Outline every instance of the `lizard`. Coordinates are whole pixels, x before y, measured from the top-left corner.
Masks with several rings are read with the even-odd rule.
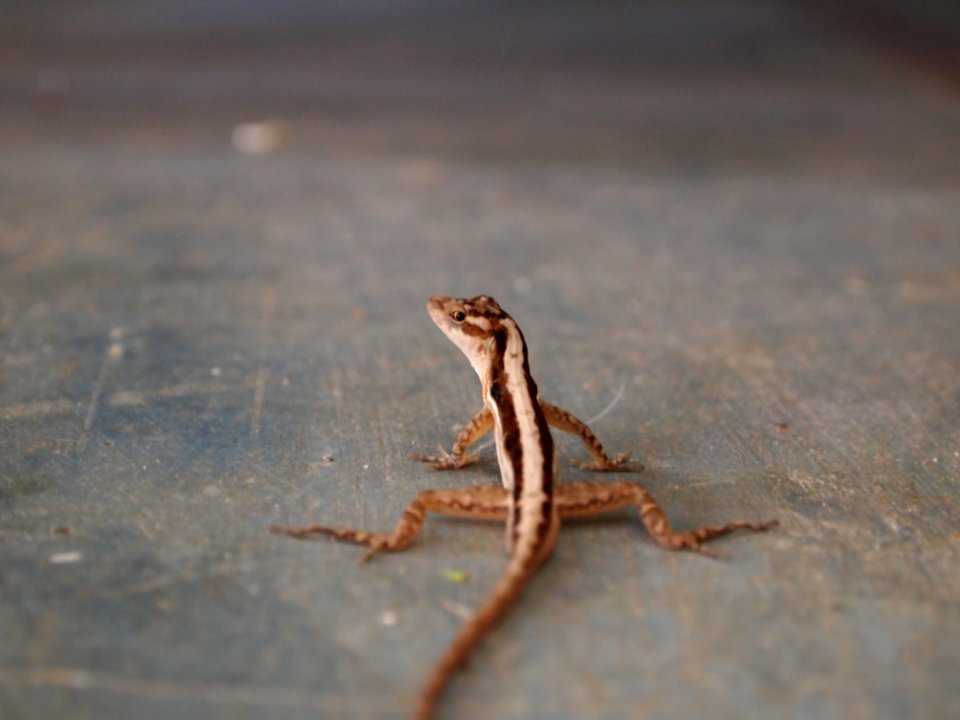
[[[315,525],[303,527],[271,526],[272,532],[298,538],[323,535],[370,548],[361,561],[368,560],[380,551],[403,551],[413,542],[425,521],[427,512],[477,519],[505,521],[508,564],[498,583],[450,644],[433,669],[421,693],[414,715],[415,720],[432,720],[440,698],[456,672],[490,631],[506,616],[535,572],[552,555],[562,520],[635,506],[645,529],[658,546],[670,550],[690,550],[712,555],[703,548],[704,543],[737,530],[764,531],[778,524],[775,519],[759,523],[739,521],[682,532],[674,531],[660,506],[645,487],[635,482],[602,483],[582,481],[559,484],[556,452],[549,426],[579,435],[593,458],[589,468],[600,471],[637,470],[643,467],[626,465],[627,454],[610,459],[589,427],[570,413],[540,399],[537,386],[531,374],[526,343],[518,324],[489,296],[481,295],[470,299],[433,296],[427,302],[427,310],[434,323],[467,357],[481,381],[484,406],[460,432],[451,452],[418,458],[438,469],[460,468],[476,459],[467,454],[468,447],[492,427],[502,486],[423,490],[410,502],[391,534]]]

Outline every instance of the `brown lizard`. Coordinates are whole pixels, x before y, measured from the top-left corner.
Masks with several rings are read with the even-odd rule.
[[[364,561],[380,551],[399,551],[408,547],[421,529],[427,512],[472,518],[505,521],[509,559],[505,573],[488,598],[462,628],[434,668],[422,692],[414,717],[418,720],[428,720],[434,716],[438,700],[458,668],[495,625],[504,618],[537,568],[550,557],[555,545],[561,520],[635,506],[648,533],[660,547],[671,550],[702,550],[703,543],[737,530],[764,531],[777,524],[776,520],[758,523],[740,521],[683,532],[674,531],[656,501],[641,484],[626,482],[602,483],[586,482],[558,483],[558,465],[549,425],[579,435],[593,458],[590,468],[601,471],[640,470],[626,465],[626,454],[609,460],[600,442],[585,423],[560,408],[541,400],[530,371],[525,338],[515,321],[489,296],[465,299],[434,296],[427,301],[427,309],[434,322],[466,356],[481,379],[484,405],[458,436],[450,453],[420,459],[439,469],[458,468],[475,460],[466,451],[480,436],[493,427],[502,485],[420,492],[407,507],[391,535],[316,525],[298,528],[275,526],[270,530],[297,538],[321,535],[370,547]]]

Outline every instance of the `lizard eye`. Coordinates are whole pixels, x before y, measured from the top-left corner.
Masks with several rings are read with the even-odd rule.
[[[466,318],[466,314],[463,310],[458,310],[451,313],[451,316],[454,321],[458,323],[462,323]]]

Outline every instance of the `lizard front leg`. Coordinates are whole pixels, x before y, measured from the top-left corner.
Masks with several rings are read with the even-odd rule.
[[[509,493],[500,486],[478,486],[470,488],[454,490],[427,490],[420,493],[409,503],[392,533],[373,533],[359,530],[315,525],[300,527],[291,527],[276,525],[270,527],[271,532],[301,539],[317,535],[324,535],[340,541],[366,546],[371,549],[360,559],[362,563],[381,551],[402,551],[412,543],[424,524],[427,512],[474,519],[504,521],[508,514]]]
[[[540,399],[540,404],[550,425],[562,431],[578,436],[592,457],[592,463],[580,463],[581,468],[602,472],[641,472],[645,467],[641,464],[629,464],[630,453],[621,453],[611,460],[607,455],[601,442],[586,423],[562,408]]]
[[[549,424],[562,431],[578,436],[592,457],[592,463],[580,463],[581,467],[599,472],[641,472],[645,467],[641,464],[629,464],[630,453],[621,453],[612,459],[608,457],[601,442],[586,423],[562,408],[541,399],[539,401]],[[493,427],[494,422],[491,411],[486,406],[476,413],[458,435],[450,452],[441,451],[438,456],[418,455],[410,455],[411,459],[426,463],[432,468],[438,470],[458,469],[478,461],[478,456],[468,454],[468,448]]]
[[[670,550],[694,550],[710,556],[714,555],[702,547],[705,543],[738,530],[758,532],[765,531],[780,524],[775,519],[759,523],[739,521],[713,526],[703,526],[692,531],[680,532],[673,530],[662,509],[647,489],[637,483],[620,482],[607,484],[584,482],[573,482],[559,485],[557,495],[558,508],[561,518],[589,516],[633,505],[637,508],[642,522],[652,539],[662,548]]]
[[[458,469],[478,461],[480,456],[468,454],[468,448],[493,427],[494,421],[490,410],[485,406],[476,413],[458,435],[450,452],[441,451],[438,456],[416,455],[410,455],[411,459],[426,463],[435,470],[443,470]]]

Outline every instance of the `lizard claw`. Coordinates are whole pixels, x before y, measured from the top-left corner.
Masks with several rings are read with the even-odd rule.
[[[691,550],[712,560],[719,561],[723,561],[727,559],[725,556],[715,551],[709,549],[701,545],[694,545],[685,549]]]
[[[603,461],[579,462],[579,467],[597,472],[642,472],[644,469],[644,465],[639,463],[628,463],[631,456],[630,452],[619,453],[614,459],[607,458]]]
[[[429,455],[409,454],[410,459],[424,463],[434,470],[438,471],[460,469],[468,465],[479,461],[479,456],[473,455],[464,455],[459,457],[440,448],[435,456]]]

